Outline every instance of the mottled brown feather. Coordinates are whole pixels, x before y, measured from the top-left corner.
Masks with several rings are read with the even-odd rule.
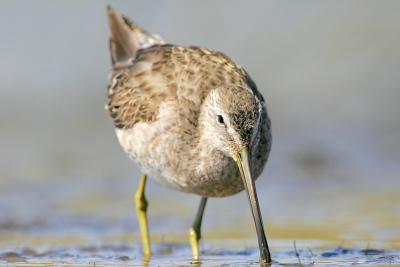
[[[183,101],[192,101],[198,109],[210,90],[222,85],[232,84],[239,86],[245,84],[247,75],[243,69],[222,53],[198,47],[183,47],[171,45],[157,45],[149,48],[139,50],[136,57],[131,61],[130,65],[122,69],[117,68],[111,76],[110,81],[107,108],[117,128],[130,129],[137,123],[154,121],[157,117],[160,105],[164,101],[183,99]]]

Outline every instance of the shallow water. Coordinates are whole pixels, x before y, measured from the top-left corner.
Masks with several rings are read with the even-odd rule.
[[[121,245],[79,246],[35,249],[27,248],[21,248],[11,251],[0,251],[0,264],[12,264],[16,266],[61,266],[65,265],[72,266],[174,266],[259,266],[258,260],[258,250],[254,248],[230,249],[207,246],[202,249],[202,256],[200,262],[193,262],[190,258],[190,248],[186,245],[180,244],[164,243],[153,247],[154,254],[150,259],[142,258],[140,246]],[[329,250],[312,249],[303,241],[303,246],[299,248],[273,252],[273,266],[310,265],[317,265],[321,266],[338,265],[346,266],[351,265],[369,266],[400,265],[400,250],[383,250],[366,248],[362,249],[344,247],[340,246]],[[233,241],[224,243],[231,245]]]
[[[26,209],[3,212],[0,227],[0,265],[27,266],[207,266],[259,266],[257,243],[245,196],[241,195],[225,199],[210,199],[204,220],[201,263],[196,264],[191,263],[191,253],[186,234],[198,199],[156,187],[151,189],[149,215],[153,254],[149,262],[142,257],[137,225],[132,202],[128,194],[118,197],[100,189],[97,193],[87,187],[85,196],[79,196],[76,187],[70,195],[68,183],[63,182],[64,187],[59,191],[57,183],[21,192],[17,195],[4,193],[1,197],[5,206],[7,200],[26,203]],[[300,195],[277,188],[272,191],[280,192],[273,198],[281,203],[280,207],[263,205],[264,215],[269,241],[275,266],[308,265],[318,265],[322,266],[339,265],[345,266],[352,265],[369,266],[400,265],[400,248],[398,208],[391,203],[399,203],[399,195],[387,191],[380,197],[383,192],[362,194],[354,200],[349,192],[341,188],[342,198],[330,198],[331,193],[336,196],[339,192],[331,188],[327,189],[320,189],[317,193],[304,189]],[[312,213],[303,208],[311,203],[308,198],[312,199]],[[320,193],[329,201],[315,201]],[[285,217],[295,215],[300,206],[304,214],[298,214],[292,218]],[[125,191],[116,183],[115,187],[120,193]],[[261,194],[262,203],[268,203]],[[290,196],[288,201],[282,196]],[[294,200],[297,204],[292,206]],[[114,202],[110,207],[110,201]]]

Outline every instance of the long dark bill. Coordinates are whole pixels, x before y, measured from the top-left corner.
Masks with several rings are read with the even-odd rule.
[[[248,196],[257,233],[260,252],[261,263],[271,263],[271,258],[267,241],[264,231],[263,223],[259,205],[254,181],[251,175],[249,164],[248,149],[243,149],[240,153],[237,162],[238,167],[240,171],[243,182]]]

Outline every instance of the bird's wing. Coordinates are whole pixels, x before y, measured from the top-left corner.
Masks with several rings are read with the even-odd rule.
[[[163,72],[159,68],[166,50],[161,48],[151,48],[151,51],[141,50],[135,59],[127,66],[123,68],[113,69],[110,75],[108,90],[108,102],[106,107],[114,121],[114,125],[118,128],[123,129],[129,129],[139,122],[149,122],[154,121],[157,117],[161,102],[175,99],[176,95],[176,85],[173,74],[175,67],[167,63],[163,64]]]
[[[190,112],[199,110],[203,100],[211,89],[223,84],[237,84],[244,83],[244,70],[223,54],[202,48],[194,47],[183,47],[166,44],[159,36],[149,33],[127,18],[119,15],[112,8],[107,7],[110,35],[110,51],[113,67],[109,75],[108,102],[106,107],[114,121],[116,128],[131,129],[136,123],[153,121],[157,118],[161,103],[170,100],[178,101],[178,106],[183,103],[185,107],[190,107]]]
[[[206,49],[195,47],[183,47],[165,44],[138,50],[136,57],[132,60],[128,61],[122,66],[114,66],[110,74],[108,93],[108,103],[106,107],[114,121],[116,128],[131,129],[137,122],[148,122],[156,120],[162,103],[168,101],[176,101],[182,111],[185,107],[190,107],[190,112],[198,112],[203,101],[211,89],[216,88],[223,84],[227,85],[231,84],[242,87],[246,82],[247,75],[244,70],[223,54]]]

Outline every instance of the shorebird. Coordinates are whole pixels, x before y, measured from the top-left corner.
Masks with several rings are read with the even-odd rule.
[[[263,224],[255,186],[255,179],[260,176],[267,161],[271,145],[270,119],[267,113],[265,100],[246,71],[223,53],[195,46],[186,47],[167,43],[159,36],[146,31],[129,19],[116,13],[112,8],[108,7],[108,17],[110,34],[109,43],[112,65],[112,69],[110,73],[106,107],[114,123],[117,137],[122,148],[139,166],[143,173],[135,197],[135,201],[144,255],[148,257],[151,253],[147,216],[148,203],[145,196],[145,186],[148,175],[162,184],[184,192],[200,195],[201,201],[192,226],[189,231],[189,238],[192,249],[193,259],[199,260],[199,243],[201,236],[201,224],[208,197],[225,197],[246,190],[250,204],[258,238],[261,262],[270,263],[271,259]]]

